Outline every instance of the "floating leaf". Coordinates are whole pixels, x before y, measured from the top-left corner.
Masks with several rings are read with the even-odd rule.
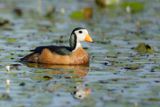
[[[136,70],[140,68],[140,65],[138,64],[129,64],[131,65],[127,65],[127,66],[123,68],[131,70]]]
[[[51,80],[53,78],[51,77],[46,75],[42,77],[46,80]]]
[[[84,11],[75,11],[71,13],[70,18],[76,20],[83,20],[84,19],[83,12]]]
[[[152,66],[151,72],[160,72],[160,66],[154,66],[153,68]]]
[[[101,7],[106,7],[106,6],[115,4],[119,3],[120,0],[95,0],[96,4]]]
[[[159,102],[160,100],[160,98],[149,98],[146,100],[154,102]]]
[[[93,11],[92,8],[88,7],[84,8],[83,9],[79,11],[75,11],[70,14],[70,18],[76,20],[80,20],[91,19],[93,15]]]
[[[136,13],[142,11],[144,8],[144,4],[140,2],[124,2],[121,4],[122,8],[126,9],[127,12],[132,13]]]
[[[46,76],[42,76],[40,75],[38,76],[32,76],[32,79],[35,80],[47,81],[52,79],[52,77],[48,76],[44,75]]]
[[[7,42],[9,43],[13,43],[16,42],[16,38],[7,38]]]
[[[0,19],[0,27],[7,26],[5,25],[10,25],[11,24],[9,20],[1,18]]]
[[[8,93],[0,93],[0,100],[12,100],[12,99]]]
[[[52,6],[50,6],[47,11],[45,15],[46,18],[53,19],[54,18],[55,8]]]
[[[141,44],[137,44],[139,45],[133,49],[142,54],[149,53],[150,54],[154,53],[154,49],[149,45],[144,43],[139,43]]]
[[[83,14],[85,19],[91,19],[93,15],[93,9],[89,7],[87,7],[83,9]]]

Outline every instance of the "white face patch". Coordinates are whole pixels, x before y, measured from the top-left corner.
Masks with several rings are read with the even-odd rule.
[[[75,31],[75,33],[77,37],[77,41],[84,41],[84,40],[86,36],[87,34],[88,36],[88,31],[85,29],[82,29]]]
[[[73,51],[77,50],[80,46],[81,48],[81,43],[79,42],[84,41],[85,41],[85,38],[87,34],[88,36],[88,31],[85,29],[81,29],[74,31],[75,36],[76,34],[77,40],[77,41],[75,49]]]

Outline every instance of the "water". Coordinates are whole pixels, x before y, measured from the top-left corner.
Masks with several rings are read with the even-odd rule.
[[[0,72],[1,76],[0,78],[1,82],[0,87],[0,106],[13,107],[67,107],[81,107],[85,106],[90,107],[90,106],[105,107],[105,106],[112,107],[159,107],[160,101],[160,70],[159,66],[160,57],[159,53],[160,29],[160,15],[158,11],[160,2],[159,0],[141,0],[145,8],[133,14],[131,13],[127,13],[123,7],[120,4],[104,8],[99,8],[92,0],[84,1],[65,0],[45,1],[36,0],[32,1],[25,1],[17,0],[13,1],[9,0],[5,1],[1,0],[0,5],[0,17],[2,21],[9,20],[9,23],[0,26]],[[87,50],[91,57],[89,66],[61,66],[47,65],[27,64],[21,63],[17,60],[29,53],[29,50],[41,45],[68,45],[68,39],[73,28],[80,26],[86,27],[89,31],[94,41],[92,44],[87,43],[83,43],[83,47],[87,48]],[[77,21],[70,18],[70,14],[75,11],[85,8],[90,6],[93,10],[93,18],[91,19]],[[148,44],[154,48],[155,52],[152,54],[145,54],[141,55],[132,49],[142,42]],[[52,15],[48,17],[44,17],[46,12],[50,8],[54,10]],[[22,16],[18,13],[14,13],[15,8],[22,12]],[[11,70],[7,72],[6,67],[7,65],[11,66]]]

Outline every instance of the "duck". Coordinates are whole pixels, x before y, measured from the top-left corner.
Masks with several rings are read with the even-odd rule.
[[[93,41],[86,28],[80,27],[78,27],[72,30],[69,40],[69,46],[55,46],[57,45],[41,46],[34,48],[36,49],[31,50],[30,49],[31,53],[20,59],[20,61],[32,63],[47,64],[64,65],[88,65],[89,63],[89,55],[86,50],[82,47],[81,43],[82,41],[89,42],[93,42]]]

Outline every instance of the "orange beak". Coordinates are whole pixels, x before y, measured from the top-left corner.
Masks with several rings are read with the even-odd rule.
[[[93,42],[93,41],[89,34],[87,34],[85,38],[85,41],[88,42]]]

